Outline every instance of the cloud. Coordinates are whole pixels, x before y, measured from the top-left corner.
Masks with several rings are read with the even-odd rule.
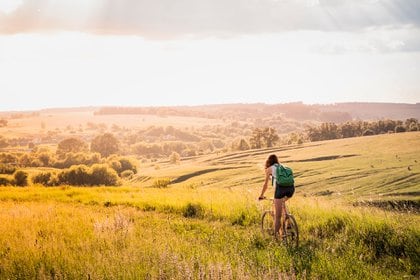
[[[112,34],[132,34],[152,38],[170,38],[186,36],[200,37],[217,36],[232,36],[302,30],[337,31],[355,32],[368,28],[380,28],[386,26],[398,27],[408,25],[420,27],[420,1],[416,0],[228,0],[118,0],[75,0],[71,1],[63,0],[23,0],[21,5],[11,13],[0,13],[0,34],[29,32],[52,31],[60,30]]]
[[[314,42],[308,46],[308,50],[318,53],[327,54],[363,53],[378,53],[401,52],[411,52],[420,51],[420,28],[416,28],[411,26],[405,26],[398,28],[380,27],[370,28],[358,33],[352,32],[310,32],[307,41]],[[308,39],[312,37],[312,41]]]

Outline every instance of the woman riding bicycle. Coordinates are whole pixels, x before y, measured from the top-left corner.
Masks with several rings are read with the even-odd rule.
[[[295,191],[294,185],[287,187],[279,186],[276,182],[276,178],[275,174],[277,169],[280,164],[276,155],[272,154],[267,158],[265,165],[265,179],[259,199],[264,199],[264,194],[267,189],[268,183],[271,176],[272,180],[272,184],[275,188],[274,198],[275,212],[275,218],[274,216],[275,224],[275,231],[276,237],[280,232],[280,236],[283,236],[284,222],[286,218],[286,208],[285,203],[288,199],[292,197]],[[282,225],[280,225],[280,218],[281,216]]]

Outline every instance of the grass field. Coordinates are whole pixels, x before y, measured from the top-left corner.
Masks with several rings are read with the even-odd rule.
[[[140,165],[138,176],[120,187],[50,187],[32,186],[24,188],[0,187],[0,279],[403,279],[418,279],[420,275],[420,219],[418,213],[420,186],[420,133],[414,132],[318,142],[226,154],[220,153],[186,159],[177,164],[162,161]],[[270,206],[257,201],[263,178],[263,164],[269,153],[276,153],[282,162],[292,167],[296,173],[297,191],[289,206],[300,227],[301,242],[298,249],[289,248],[261,235],[259,226],[261,211]],[[169,185],[162,188],[153,187],[157,180],[169,180]],[[391,204],[399,208],[391,211],[376,206],[385,206]]]

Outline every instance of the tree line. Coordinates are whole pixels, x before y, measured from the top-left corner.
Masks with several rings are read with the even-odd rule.
[[[250,137],[248,138],[243,137],[238,139],[232,143],[232,149],[241,151],[250,149],[269,148],[279,145],[290,144],[300,144],[304,142],[310,142],[326,140],[382,134],[389,133],[397,133],[415,131],[420,131],[420,126],[418,120],[414,118],[409,118],[404,121],[396,120],[362,121],[350,121],[339,124],[329,122],[323,123],[317,126],[307,126],[305,130],[300,132],[293,132],[283,136],[278,135],[274,128],[270,127],[260,128],[254,128]]]
[[[0,176],[0,185],[8,185],[25,186],[28,182],[28,173],[18,168],[33,167],[51,167],[59,170],[42,172],[35,175],[31,178],[34,184],[41,184],[46,186],[69,185],[79,185],[83,186],[102,185],[118,185],[120,178],[130,178],[137,173],[137,165],[133,159],[117,155],[119,148],[119,141],[110,133],[105,133],[94,138],[90,145],[90,150],[87,143],[80,139],[76,138],[67,138],[58,143],[55,154],[46,148],[34,148],[30,153],[0,153],[0,174],[5,174],[13,177]]]
[[[413,118],[409,118],[404,121],[398,120],[383,120],[367,122],[368,121],[351,121],[340,124],[330,123],[323,123],[319,126],[313,127],[308,127],[306,130],[306,135],[309,141],[313,141],[330,140],[335,139],[382,134],[389,133],[397,133],[409,131],[419,131],[419,124],[417,119]]]

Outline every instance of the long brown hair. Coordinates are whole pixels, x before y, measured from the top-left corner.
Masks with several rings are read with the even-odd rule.
[[[275,154],[271,154],[266,161],[266,168],[267,168],[273,165],[273,164],[277,164],[275,163],[279,164],[279,162],[277,156]]]

